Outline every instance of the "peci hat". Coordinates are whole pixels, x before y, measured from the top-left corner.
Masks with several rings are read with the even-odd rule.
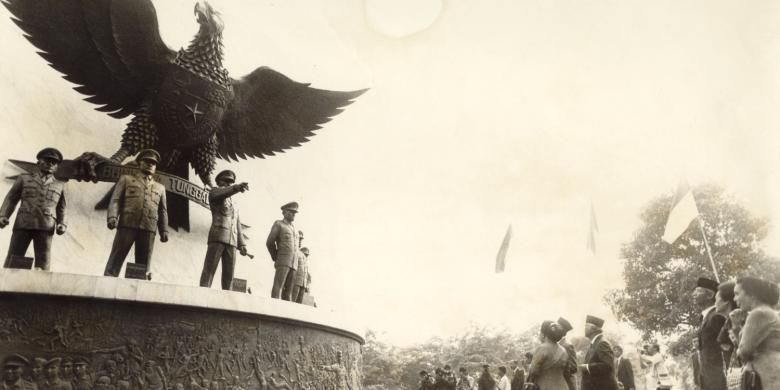
[[[13,354],[5,358],[3,362],[3,367],[12,366],[22,367],[26,367],[27,366],[29,362],[26,358],[22,356],[17,354]]]
[[[720,284],[716,281],[707,278],[701,277],[699,278],[698,278],[696,286],[700,287],[716,292],[718,291],[718,286]]]
[[[292,201],[294,202],[290,202],[282,206],[281,209],[284,210],[292,211],[296,213],[298,212],[299,205],[297,204],[299,203]]]
[[[223,178],[227,179],[228,178],[233,181],[235,181],[236,177],[235,173],[231,170],[223,170],[216,175],[215,180],[216,181],[218,181]]]
[[[573,330],[573,328],[569,321],[562,317],[560,317],[557,321],[557,322],[562,328],[564,332],[564,333],[568,333],[569,331]]]
[[[49,159],[56,160],[59,164],[63,160],[63,156],[61,152],[55,148],[47,147],[38,152],[36,156],[38,160],[45,159]]]
[[[153,149],[142,149],[138,154],[135,161],[143,161],[141,160],[154,161],[155,165],[159,165],[160,157],[160,153]]]
[[[587,315],[586,318],[586,323],[589,324],[593,325],[599,328],[602,328],[604,324],[604,320],[600,318],[591,315]]]

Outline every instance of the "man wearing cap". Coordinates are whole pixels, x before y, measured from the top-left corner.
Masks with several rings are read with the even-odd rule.
[[[695,305],[701,310],[700,326],[697,333],[699,360],[699,373],[698,378],[701,390],[726,390],[727,386],[723,366],[723,359],[722,350],[718,341],[718,335],[726,322],[726,318],[715,310],[715,296],[719,283],[710,279],[702,277],[697,280],[692,296]]]
[[[275,221],[269,234],[266,243],[267,248],[274,262],[275,272],[274,280],[271,294],[272,298],[281,298],[290,302],[293,288],[293,275],[291,271],[297,270],[297,255],[299,247],[299,241],[298,232],[293,224],[296,215],[299,207],[297,202],[291,202],[281,206],[283,219]],[[286,291],[282,295],[282,289]]]
[[[117,229],[110,255],[103,275],[110,276],[118,276],[130,248],[135,244],[135,263],[144,265],[148,268],[153,249],[155,235],[159,228],[160,242],[168,242],[167,226],[168,222],[167,212],[166,193],[164,186],[154,180],[153,176],[160,159],[159,153],[151,149],[144,149],[139,152],[136,159],[140,170],[134,174],[122,175],[114,188],[108,208],[107,225],[109,229]]]
[[[47,361],[45,368],[46,376],[46,380],[44,383],[44,388],[48,390],[72,390],[72,386],[71,383],[60,378],[60,374],[59,369],[62,358],[56,357]]]
[[[62,159],[62,155],[56,148],[45,148],[36,155],[38,171],[33,173],[23,173],[18,176],[0,208],[0,228],[6,227],[9,223],[9,219],[17,204],[21,202],[14,225],[8,252],[4,266],[9,268],[11,256],[25,256],[31,240],[33,242],[35,269],[50,270],[50,252],[53,234],[63,235],[67,228],[65,217],[66,200],[65,191],[65,182],[58,180],[53,175]]]
[[[604,339],[602,328],[605,321],[595,316],[588,315],[586,319],[585,332],[585,336],[591,340],[591,344],[584,359],[585,363],[578,366],[582,374],[582,390],[618,390],[614,363],[615,362],[613,349],[608,341]]]
[[[511,380],[511,390],[522,390],[524,386],[525,380],[525,372],[523,368],[519,364],[518,360],[513,360],[510,367],[513,372],[513,376]]]
[[[564,335],[558,343],[561,346],[565,349],[568,355],[568,359],[567,366],[563,373],[567,386],[569,390],[577,390],[576,380],[577,368],[576,351],[573,345],[566,340],[566,334],[574,328],[567,319],[561,317],[556,321],[561,327],[564,332]]]
[[[28,365],[28,360],[22,356],[17,354],[13,354],[5,358],[3,364],[3,375],[2,390],[37,390],[37,386],[33,383],[22,378],[23,371]]]
[[[242,256],[247,256],[247,250],[245,245],[238,211],[233,202],[232,196],[240,192],[242,193],[248,190],[248,184],[244,182],[234,185],[236,177],[234,171],[224,170],[217,175],[215,179],[217,186],[209,192],[209,200],[212,216],[212,222],[208,237],[208,246],[200,281],[200,287],[210,287],[218,264],[222,259],[222,271],[221,286],[223,290],[231,290],[235,266],[235,253],[237,247]]]

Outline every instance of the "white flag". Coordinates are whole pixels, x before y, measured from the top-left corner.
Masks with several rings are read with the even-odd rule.
[[[496,258],[495,269],[495,273],[500,273],[504,272],[506,256],[508,251],[509,246],[512,235],[512,228],[511,223],[508,227]]]
[[[681,236],[687,229],[692,221],[697,218],[699,214],[696,203],[687,181],[683,180],[680,184],[675,198],[676,202],[672,208],[669,215],[662,238],[665,241],[671,244]]]

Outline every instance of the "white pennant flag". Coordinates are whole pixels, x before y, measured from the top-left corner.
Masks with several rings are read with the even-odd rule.
[[[667,221],[662,239],[671,244],[681,236],[688,228],[691,222],[697,218],[699,214],[697,206],[692,192],[686,180],[682,180],[679,186],[675,198],[676,202],[671,210]]]

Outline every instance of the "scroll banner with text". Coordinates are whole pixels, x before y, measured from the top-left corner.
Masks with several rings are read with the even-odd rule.
[[[156,181],[164,185],[168,192],[179,195],[205,208],[210,209],[208,197],[209,191],[206,189],[180,177],[162,172],[158,170],[154,176]],[[95,171],[97,180],[103,182],[117,182],[121,175],[130,174],[134,174],[140,170],[137,167],[106,162],[96,166]],[[83,171],[81,162],[72,160],[63,160],[59,165],[57,170],[54,175],[61,180],[84,180],[85,175]],[[8,160],[14,165],[27,172],[33,172],[37,170],[37,164],[32,162],[28,162],[16,160]]]

